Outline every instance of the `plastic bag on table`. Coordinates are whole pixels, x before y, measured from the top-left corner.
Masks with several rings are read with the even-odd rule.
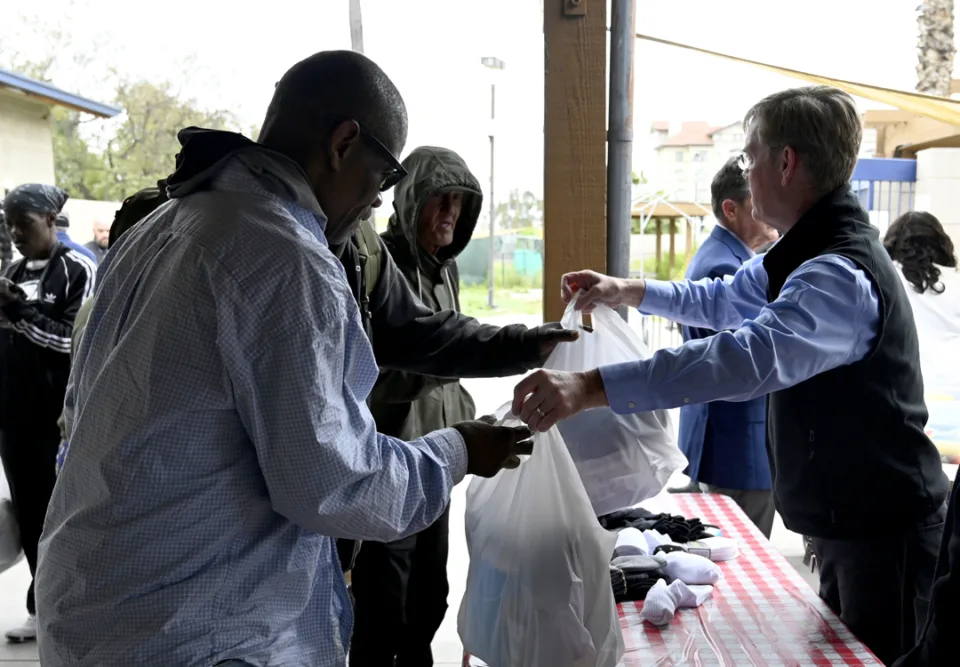
[[[617,536],[601,528],[556,427],[535,437],[535,451],[517,470],[504,470],[492,479],[475,478],[468,487],[465,524],[470,562],[466,590],[458,615],[458,631],[466,652],[494,667],[614,667],[623,655],[623,641],[609,577],[609,564]]]
[[[676,445],[670,413],[664,410],[618,416],[609,408],[598,408],[585,411],[558,424],[559,431],[573,459],[595,512],[599,516],[634,505],[660,493],[673,473],[686,467],[688,461]],[[572,301],[561,320],[566,329],[581,330],[579,341],[558,345],[543,367],[550,370],[585,371],[601,366],[650,358],[650,352],[625,321],[609,308],[600,305],[593,313],[593,333],[583,331],[581,313],[574,310]]]

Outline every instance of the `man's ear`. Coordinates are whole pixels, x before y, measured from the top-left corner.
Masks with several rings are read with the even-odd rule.
[[[351,151],[357,150],[357,146],[361,139],[359,125],[353,120],[342,121],[331,133],[329,144],[329,156],[331,167],[334,171],[338,171],[342,168],[344,163]]]
[[[727,199],[722,202],[721,208],[724,215],[724,222],[736,222],[736,217],[737,203],[731,199]]]
[[[788,146],[783,148],[778,158],[779,162],[778,165],[781,171],[781,185],[785,186],[791,182],[796,175],[798,166],[798,156],[796,151],[792,147]]]

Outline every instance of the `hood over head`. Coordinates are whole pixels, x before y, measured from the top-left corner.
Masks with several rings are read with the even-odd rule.
[[[394,238],[396,247],[407,247],[414,257],[428,256],[420,247],[418,240],[418,221],[421,208],[428,197],[437,192],[447,190],[459,190],[463,192],[461,212],[454,231],[454,239],[451,245],[439,250],[436,260],[442,263],[454,260],[469,243],[480,216],[483,196],[479,182],[459,155],[450,149],[426,146],[416,148],[401,162],[409,174],[395,187],[394,202],[394,212],[390,218],[387,235]]]
[[[319,215],[323,214],[307,177],[300,166],[287,156],[259,144],[238,133],[191,127],[182,130],[177,134],[182,147],[181,151],[176,157],[176,170],[166,179],[166,195],[172,199],[178,199],[205,188],[208,182],[219,173],[233,157],[240,157],[249,168],[259,174],[271,175],[275,184],[301,206]]]

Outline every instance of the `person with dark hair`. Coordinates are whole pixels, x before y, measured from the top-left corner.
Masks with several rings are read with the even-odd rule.
[[[0,452],[20,530],[21,543],[32,575],[36,575],[38,542],[56,478],[54,469],[59,440],[57,419],[63,404],[70,367],[70,342],[74,321],[83,301],[92,294],[96,267],[91,259],[58,242],[55,220],[68,196],[65,191],[51,185],[27,184],[15,188],[5,196],[2,207],[9,233],[22,258],[7,267],[0,279],[0,388]],[[6,636],[10,642],[34,641],[37,635],[34,585],[31,581],[26,600],[28,618],[22,625],[7,631]]]
[[[705,492],[729,495],[767,538],[771,534],[775,513],[766,443],[765,396],[746,401],[734,402],[718,401],[682,406],[680,410],[679,445],[689,462],[686,473]],[[735,156],[727,160],[714,177],[711,186],[712,208],[718,222],[691,261],[685,276],[687,280],[718,279],[734,275],[742,264],[755,256],[757,248],[767,242],[770,227],[754,218],[749,187],[739,163],[741,157]],[[683,325],[683,341],[703,339],[716,334],[714,330]]]
[[[884,237],[884,246],[897,267],[912,309],[919,339],[920,361],[931,426],[940,433],[960,424],[957,402],[942,397],[960,395],[960,274],[952,240],[945,231],[937,218],[929,213],[920,211],[904,213],[890,225]]]
[[[914,644],[925,618],[946,509],[948,484],[937,449],[925,432],[928,415],[924,399],[918,336],[907,293],[865,210],[850,186],[862,135],[862,120],[853,99],[845,92],[824,85],[781,91],[756,103],[745,116],[746,143],[743,165],[750,188],[754,217],[774,226],[784,235],[765,255],[749,260],[730,278],[672,282],[617,279],[582,270],[562,277],[562,297],[569,302],[578,288],[577,308],[627,305],[686,324],[715,329],[718,334],[655,353],[650,358],[579,373],[536,371],[516,386],[513,411],[534,429],[543,430],[581,410],[605,405],[622,414],[721,400],[744,401],[768,395],[767,432],[775,504],[787,529],[811,537],[820,570],[820,596],[883,663],[890,664]]]
[[[98,261],[96,256],[91,250],[80,244],[72,240],[68,231],[70,224],[69,216],[64,211],[59,211],[56,219],[57,237],[60,243],[87,257],[95,263]]]
[[[278,84],[257,144],[230,133],[182,131],[182,151],[166,189],[170,199],[120,238],[99,267],[100,287],[78,350],[64,408],[70,446],[46,520],[37,577],[40,660],[49,667],[126,664],[142,666],[242,664],[343,667],[350,640],[352,612],[334,538],[392,541],[427,528],[446,510],[452,487],[468,473],[490,477],[531,451],[528,429],[496,427],[491,421],[464,422],[407,442],[379,434],[365,402],[379,372],[343,268],[329,247],[346,242],[381,201],[381,194],[406,175],[397,157],[406,139],[406,109],[393,83],[377,65],[358,53],[334,51],[315,54],[290,68]]]
[[[928,212],[917,211],[906,213],[900,216],[889,226],[883,240],[884,246],[893,261],[897,263],[903,277],[915,293],[922,294],[930,291],[937,294],[943,293],[946,289],[941,279],[946,273],[948,281],[953,281],[951,274],[957,273],[957,259],[952,241],[937,218]]]
[[[940,393],[955,393],[960,382],[960,275],[953,242],[936,217],[927,212],[909,212],[897,218],[889,227],[884,238],[884,246],[898,268],[913,310],[920,342],[920,361],[926,394],[935,396]],[[954,489],[945,523],[930,600],[930,613],[917,646],[896,663],[896,667],[937,667],[955,664],[960,647],[956,631],[960,624],[960,495]],[[943,419],[956,420],[956,402],[928,400],[932,422],[942,410]]]

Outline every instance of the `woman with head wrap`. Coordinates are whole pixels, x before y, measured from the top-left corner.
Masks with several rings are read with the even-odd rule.
[[[37,548],[47,507],[55,481],[55,459],[60,440],[57,419],[62,409],[70,365],[70,345],[74,320],[83,301],[93,292],[95,265],[89,258],[57,241],[56,218],[69,196],[61,189],[50,185],[26,184],[13,189],[3,200],[3,212],[10,238],[22,257],[4,270],[0,283],[0,454],[20,528],[22,544],[32,575],[36,570]],[[7,632],[7,640],[15,642],[36,640],[34,592],[32,582],[27,599],[28,618],[24,624]]]

